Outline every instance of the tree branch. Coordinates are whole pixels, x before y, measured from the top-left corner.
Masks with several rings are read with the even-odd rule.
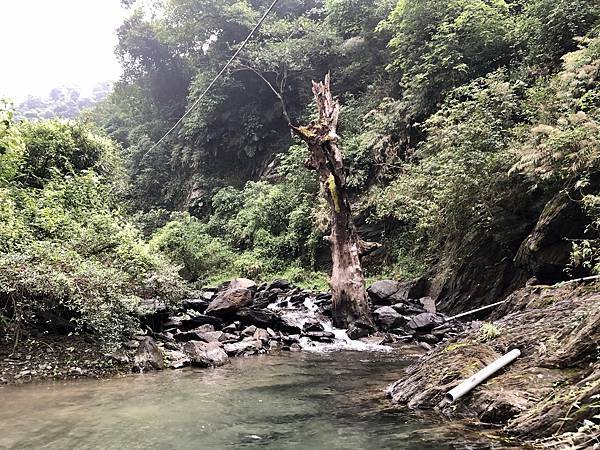
[[[276,90],[272,83],[264,76],[258,71],[252,67],[245,64],[239,64],[243,69],[251,71],[255,73],[258,77],[262,79],[276,96],[279,100],[282,106],[283,115],[287,121],[289,126],[293,128],[291,124],[291,120],[289,115],[287,109],[283,95],[283,88],[287,79],[287,71],[281,83],[280,87],[280,91]]]

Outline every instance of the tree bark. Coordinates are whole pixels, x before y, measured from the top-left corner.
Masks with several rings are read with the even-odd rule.
[[[361,255],[373,249],[377,244],[363,242],[359,237],[352,216],[347,187],[342,154],[338,145],[338,137],[336,133],[341,105],[333,98],[330,88],[330,75],[326,74],[324,82],[313,82],[313,91],[320,120],[305,127],[292,127],[293,131],[308,144],[310,155],[306,163],[307,167],[317,171],[331,211],[331,235],[325,239],[330,243],[333,265],[330,283],[332,293],[334,326],[341,328],[353,327],[370,331],[374,329],[373,322],[368,305],[364,276],[360,259]]]

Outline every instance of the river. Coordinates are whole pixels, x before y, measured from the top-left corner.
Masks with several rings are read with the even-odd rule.
[[[490,448],[490,442],[477,442],[476,436],[440,423],[437,416],[418,416],[391,405],[383,396],[383,389],[401,374],[409,361],[395,353],[354,352],[309,353],[298,353],[234,359],[230,365],[218,369],[169,371],[119,377],[101,381],[89,380],[6,387],[0,389],[0,448],[89,449],[214,449],[232,448],[353,449],[433,449]]]

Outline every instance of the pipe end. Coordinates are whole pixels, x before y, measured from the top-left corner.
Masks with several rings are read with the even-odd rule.
[[[449,393],[448,393],[444,396],[444,400],[448,403],[453,403],[455,400],[453,395]]]

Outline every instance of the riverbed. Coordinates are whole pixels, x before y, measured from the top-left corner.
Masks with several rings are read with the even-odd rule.
[[[216,369],[167,371],[125,376],[101,381],[91,380],[4,387],[0,391],[0,448],[93,449],[217,449],[225,448],[370,449],[388,448],[427,449],[490,448],[491,442],[482,442],[479,436],[441,422],[437,415],[417,415],[392,406],[382,393],[385,387],[399,377],[410,360],[395,353],[340,352],[324,353],[303,352],[234,359],[230,365]]]

